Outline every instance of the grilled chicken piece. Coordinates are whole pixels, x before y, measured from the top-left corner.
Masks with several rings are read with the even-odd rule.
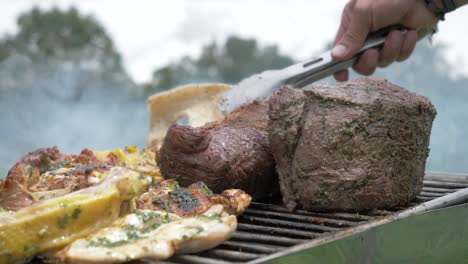
[[[135,213],[119,219],[110,227],[102,229],[90,238],[77,240],[65,249],[55,255],[63,262],[94,263],[115,263],[138,259],[166,259],[177,253],[192,253],[202,251],[216,246],[232,236],[236,229],[237,221],[234,215],[195,216],[187,218],[181,218],[176,215],[161,211],[139,210]]]
[[[38,201],[52,198],[62,196],[71,192],[94,186],[103,181],[107,171],[111,168],[116,166],[125,167],[146,175],[150,176],[156,181],[160,181],[162,178],[154,160],[154,153],[146,149],[140,152],[136,148],[129,146],[123,151],[119,149],[110,151],[93,151],[89,149],[85,149],[78,155],[66,155],[61,153],[57,147],[39,149],[27,155],[18,161],[9,172],[3,185],[0,185],[0,207],[6,210],[15,211],[29,206]]]
[[[141,259],[148,259],[159,260],[166,259],[175,254],[192,253],[198,252],[215,247],[232,236],[237,228],[237,218],[230,213],[242,213],[249,204],[251,197],[240,190],[227,190],[221,195],[214,194],[201,181],[184,189],[172,180],[166,180],[155,186],[137,199],[136,204],[137,208],[135,212],[117,220],[109,227],[102,229],[95,234],[84,239],[77,240],[64,249],[57,253],[55,257],[64,262],[81,263],[115,263]]]
[[[234,189],[226,190],[220,194],[215,194],[201,181],[190,185],[186,188],[182,188],[175,180],[166,180],[151,188],[147,193],[136,199],[136,209],[163,210],[184,217],[203,213],[215,204],[222,204],[228,213],[237,215],[242,213],[250,203],[251,197],[241,190]]]

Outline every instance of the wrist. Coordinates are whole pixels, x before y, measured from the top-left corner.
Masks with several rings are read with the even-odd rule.
[[[432,12],[434,16],[438,18],[441,22],[445,20],[445,15],[468,3],[468,0],[424,0],[428,9]]]
[[[453,0],[454,5],[455,3],[455,8],[458,8],[464,5],[468,4],[468,0]],[[444,9],[445,9],[445,4],[444,6],[443,0],[435,0],[434,2],[436,3],[439,8]]]
[[[457,8],[458,8],[460,7],[468,4],[468,0],[456,0],[454,1]]]

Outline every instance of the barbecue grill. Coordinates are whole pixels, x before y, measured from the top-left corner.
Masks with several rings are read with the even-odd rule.
[[[166,261],[158,262],[163,264],[186,263],[220,264],[235,263],[265,263],[270,261],[277,263],[292,263],[287,258],[301,252],[313,249],[335,241],[342,240],[370,229],[404,219],[422,212],[463,204],[468,201],[467,195],[459,195],[468,192],[468,175],[461,175],[434,173],[426,173],[422,191],[408,207],[391,210],[376,210],[363,214],[341,213],[327,213],[298,210],[293,213],[289,212],[281,205],[280,201],[253,202],[244,214],[238,217],[239,222],[237,231],[231,239],[214,249],[197,254],[176,256]],[[466,213],[464,222],[468,224],[468,213]]]
[[[468,211],[468,189],[468,175],[462,175],[435,173],[426,173],[422,191],[407,207],[390,210],[375,210],[363,214],[314,212],[302,210],[296,210],[293,214],[285,209],[278,200],[253,202],[243,215],[238,216],[238,228],[233,237],[216,248],[196,254],[174,256],[168,260],[147,263],[176,264],[214,264],[247,263],[253,264],[270,262],[279,263],[297,263],[287,258],[295,254],[312,250],[337,241],[341,241],[371,229],[393,223],[398,220],[404,220],[416,214],[442,208],[453,208],[457,205],[464,205],[458,211],[442,212],[437,215],[430,215],[425,219],[432,219],[429,224],[440,226],[440,222],[459,217],[464,219],[442,231],[447,235],[449,241],[445,247],[452,247],[456,250],[461,248],[465,249],[457,252],[462,252],[464,259],[468,259],[468,254],[464,245],[468,245]],[[348,243],[362,243],[365,235]],[[31,263],[42,264],[41,260],[35,259]],[[306,256],[304,263],[310,263],[310,257]],[[372,255],[367,263],[374,263]],[[347,263],[359,263],[363,261],[347,261]],[[424,228],[417,222],[416,229]],[[371,238],[370,244],[375,244],[375,238]],[[411,225],[411,223],[403,223],[399,227],[406,225]],[[447,218],[439,218],[443,214]],[[386,261],[399,263],[402,261]],[[430,260],[435,261],[431,256]],[[132,263],[142,263],[136,261]]]

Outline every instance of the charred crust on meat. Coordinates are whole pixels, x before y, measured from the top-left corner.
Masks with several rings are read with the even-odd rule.
[[[206,211],[214,204],[219,204],[223,205],[226,212],[233,214],[238,214],[243,212],[250,202],[251,197],[241,190],[229,190],[225,191],[221,194],[215,194],[202,182],[195,183],[185,188],[180,186],[173,180],[165,180],[154,186],[147,192],[143,194],[135,200],[136,208],[140,210],[163,210],[177,215],[183,217],[198,215]]]

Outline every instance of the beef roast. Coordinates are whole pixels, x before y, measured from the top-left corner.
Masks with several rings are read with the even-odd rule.
[[[269,132],[270,145],[276,161],[284,204],[291,210],[297,207],[313,210],[332,210],[361,211],[370,209],[395,207],[409,203],[421,190],[426,161],[429,151],[429,141],[432,123],[437,112],[429,100],[394,85],[387,81],[370,78],[366,78],[333,86],[319,85],[303,90],[282,89],[270,99]]]
[[[274,159],[270,151],[267,133],[268,119],[268,104],[264,102],[254,102],[253,104],[246,105],[231,113],[221,122],[213,123],[200,127],[195,128],[190,126],[172,125],[168,131],[157,157],[162,174],[166,178],[175,179],[184,187],[199,181],[204,181],[215,193],[231,188],[238,188],[256,197],[268,195],[273,192],[278,183],[275,168]]]

